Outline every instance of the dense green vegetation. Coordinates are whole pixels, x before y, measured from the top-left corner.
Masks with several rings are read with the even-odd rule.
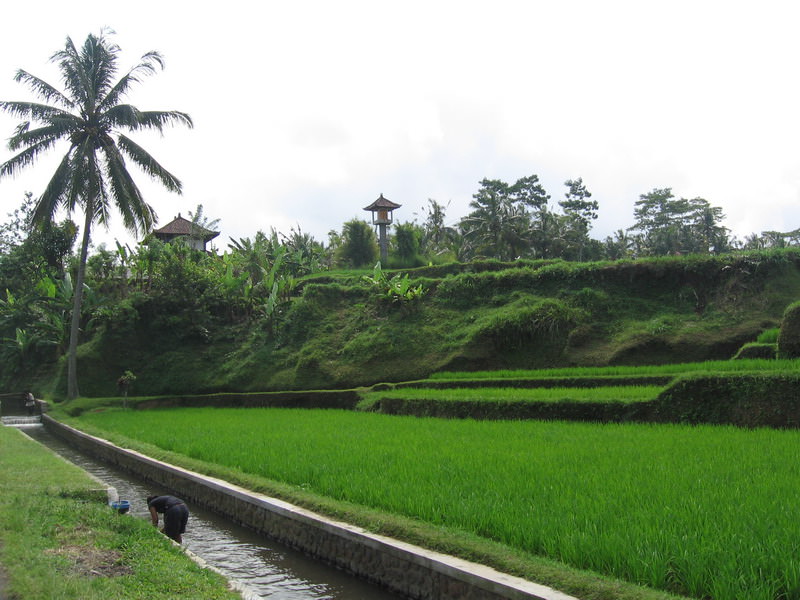
[[[78,350],[83,393],[90,396],[116,395],[118,378],[129,370],[137,377],[129,392],[138,395],[342,388],[424,378],[437,371],[657,364],[731,358],[742,345],[780,324],[785,307],[800,295],[800,254],[797,250],[711,257],[688,257],[593,263],[536,262],[455,264],[394,273],[354,272],[331,275],[302,274],[300,249],[288,250],[274,237],[259,240],[259,250],[278,258],[257,285],[238,251],[221,257],[196,254],[179,245],[150,245],[151,262],[130,261],[132,278],[121,280],[109,276],[98,290],[108,290],[85,320],[85,341]],[[55,358],[63,345],[12,341],[14,328],[30,339],[48,311],[62,310],[63,292],[53,284],[44,298],[36,288],[25,298],[15,296],[0,303],[0,323],[8,327],[0,378],[8,388],[33,386],[39,395],[65,395],[64,364]]]
[[[59,458],[12,427],[0,427],[0,562],[6,577],[3,598],[42,598],[64,600],[179,598],[233,599],[239,596],[227,589],[227,582],[217,574],[199,567],[168,540],[143,520],[120,516],[106,506],[106,493],[79,468]]]
[[[129,228],[150,231],[155,218],[125,169],[123,154],[173,192],[181,183],[117,130],[192,123],[185,113],[130,110],[118,102],[132,84],[162,65],[154,52],[114,84],[118,49],[101,35],[55,54],[69,93],[64,95],[23,70],[16,77],[53,106],[0,101],[0,108],[23,120],[8,144],[20,153],[0,166],[0,177],[14,175],[58,139],[68,139],[72,146],[43,195],[30,195],[0,230],[0,386],[67,401],[55,410],[86,426],[187,463],[317,505],[442,550],[460,553],[586,598],[656,599],[675,593],[700,598],[773,600],[800,597],[800,572],[794,564],[799,530],[790,512],[796,489],[800,330],[800,232],[763,232],[740,242],[730,236],[721,210],[702,198],[676,198],[668,187],[641,194],[634,206],[634,224],[600,241],[589,236],[600,207],[581,178],[566,181],[564,198],[554,204],[535,174],[514,182],[482,179],[467,214],[447,227],[444,206],[431,199],[422,223],[395,223],[388,263],[375,265],[378,250],[372,226],[356,218],[330,234],[326,246],[299,229],[231,240],[225,252],[200,252],[181,242],[164,244],[148,235],[139,246],[89,249],[91,227],[117,207]],[[85,502],[84,493],[34,452],[27,456],[2,434],[0,505],[3,563],[10,571],[13,593],[29,597],[226,596],[217,580],[179,568],[164,590],[162,580],[177,558],[148,564],[152,531]],[[100,548],[139,572],[91,582],[68,571],[73,557],[55,550],[64,546],[95,556]],[[204,405],[356,407],[363,412],[201,409]],[[551,419],[547,422],[443,421],[389,417],[368,411],[481,419]],[[56,211],[78,207],[88,216],[81,229],[71,221],[53,222]],[[662,425],[654,423],[725,424],[795,429],[780,431]],[[25,480],[23,471],[41,470],[53,489]],[[557,419],[609,422],[645,421],[651,425],[568,424]],[[191,227],[213,227],[198,208]],[[141,410],[163,405],[186,407],[181,413]],[[121,403],[137,411],[107,409]],[[83,397],[76,400],[78,371]]]
[[[342,412],[271,409],[181,409],[180,418],[168,411],[84,413],[82,422],[200,460],[258,475],[343,501],[370,506],[424,521],[434,526],[469,532],[536,555],[544,555],[568,564],[697,598],[770,600],[793,595],[800,587],[794,562],[800,529],[791,509],[796,493],[798,432],[697,426],[605,425],[529,422],[444,421]]]
[[[563,199],[555,203],[534,174],[511,183],[482,179],[468,213],[454,226],[446,226],[445,207],[431,199],[420,223],[395,223],[389,261],[375,270],[375,233],[364,221],[349,221],[324,244],[298,229],[230,240],[225,250],[203,253],[179,242],[165,245],[148,235],[138,247],[96,248],[89,257],[71,253],[78,234],[88,237],[91,220],[80,228],[69,220],[55,224],[51,209],[59,204],[51,193],[26,199],[0,228],[0,387],[24,387],[54,398],[70,395],[68,345],[80,337],[77,351],[83,396],[111,395],[123,373],[135,375],[132,394],[196,393],[342,387],[421,378],[441,370],[673,363],[731,358],[745,344],[779,325],[785,307],[800,296],[798,232],[755,234],[742,243],[730,237],[720,210],[701,198],[675,198],[668,187],[642,194],[634,206],[634,225],[601,242],[588,236],[599,207],[581,178],[566,181]],[[145,204],[110,196],[124,215],[131,205],[143,209],[139,225],[150,228]],[[183,113],[152,113],[158,124],[190,123]],[[0,176],[30,164],[17,156],[0,168]],[[31,103],[0,103],[1,107],[21,117]],[[191,226],[201,229],[212,226],[199,205]],[[771,356],[770,346],[748,347],[740,356]],[[62,67],[82,58],[68,47],[59,55]],[[13,144],[23,148],[32,138],[22,128]],[[151,73],[157,54],[135,68]],[[103,46],[106,40],[89,37],[86,47]],[[100,57],[112,66],[116,50]],[[26,74],[21,81],[32,86],[39,81]],[[83,292],[86,298],[78,311],[72,308]]]
[[[37,96],[37,102],[17,101],[0,101],[0,110],[22,119],[8,143],[9,149],[20,152],[0,165],[0,177],[13,176],[32,164],[47,150],[60,143],[68,142],[69,146],[43,192],[36,200],[28,225],[45,229],[52,227],[57,213],[63,209],[70,213],[79,205],[85,214],[73,296],[68,355],[68,397],[78,397],[76,357],[83,301],[85,277],[92,226],[96,223],[107,223],[112,208],[120,212],[125,227],[135,234],[151,230],[156,220],[155,211],[144,199],[129,171],[126,160],[134,164],[168,191],[181,192],[181,182],[142,147],[128,137],[129,133],[144,130],[153,130],[163,133],[165,126],[177,124],[192,127],[192,120],[187,114],[177,111],[143,111],[123,102],[133,86],[164,66],[163,58],[156,52],[147,52],[138,64],[118,78],[120,48],[103,33],[98,36],[90,34],[78,48],[68,36],[64,47],[52,56],[51,61],[59,67],[64,92],[24,70],[19,70],[15,78]]]

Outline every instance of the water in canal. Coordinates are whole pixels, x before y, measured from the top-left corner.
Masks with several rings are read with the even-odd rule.
[[[187,503],[191,516],[183,541],[185,547],[246,589],[250,597],[286,600],[398,600],[400,597],[276,543],[198,506]],[[19,426],[25,433],[118,491],[120,498],[131,502],[130,516],[149,520],[145,497],[169,492],[80,452],[49,433],[40,424]]]

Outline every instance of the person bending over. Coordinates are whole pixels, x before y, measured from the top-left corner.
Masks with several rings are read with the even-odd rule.
[[[178,543],[182,543],[182,538],[181,534],[185,532],[189,514],[188,509],[182,500],[170,495],[163,495],[161,496],[147,496],[147,502],[153,525],[158,527],[158,513],[164,514],[164,526],[161,531],[166,535]]]

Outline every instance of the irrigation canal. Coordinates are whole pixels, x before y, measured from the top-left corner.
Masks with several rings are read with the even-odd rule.
[[[272,541],[200,507],[187,503],[191,514],[187,531],[183,538],[185,547],[246,590],[248,597],[282,600],[398,600],[400,597]],[[98,478],[105,484],[116,489],[120,498],[131,501],[131,511],[124,518],[140,518],[150,520],[145,500],[148,495],[165,493],[164,489],[155,489],[151,484],[99,461],[78,451],[46,431],[41,424],[17,426],[27,435]]]

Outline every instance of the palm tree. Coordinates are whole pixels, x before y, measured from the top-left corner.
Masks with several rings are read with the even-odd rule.
[[[189,220],[191,221],[191,228],[190,239],[199,242],[200,247],[204,247],[204,236],[209,233],[214,231],[220,222],[220,218],[212,219],[205,216],[202,204],[198,204],[195,213],[188,211]],[[214,251],[212,244],[212,252]]]
[[[483,179],[479,192],[473,195],[474,200],[468,205],[474,210],[460,220],[460,229],[473,257],[480,256],[505,260],[512,260],[521,255],[530,245],[530,240],[527,239],[530,227],[530,215],[523,204],[514,201],[510,194],[510,186],[502,181]]]
[[[89,35],[79,50],[68,37],[64,48],[50,58],[60,69],[65,93],[22,69],[16,73],[15,80],[27,86],[43,103],[16,101],[0,101],[0,109],[22,119],[8,143],[9,150],[20,152],[0,166],[0,178],[15,174],[35,162],[38,157],[61,141],[67,141],[69,147],[43,193],[36,202],[33,214],[33,223],[51,222],[60,208],[70,213],[80,207],[85,215],[79,265],[75,286],[68,355],[68,398],[78,397],[76,355],[87,253],[91,237],[91,225],[96,222],[107,225],[112,207],[120,211],[125,227],[135,234],[149,231],[156,220],[155,211],[145,201],[127,169],[127,158],[168,190],[180,193],[181,183],[140,146],[120,131],[163,130],[164,126],[178,124],[192,126],[191,118],[185,113],[174,111],[140,111],[135,107],[121,102],[132,86],[164,66],[162,56],[155,51],[145,54],[139,63],[115,82],[120,49],[101,32],[99,36]]]

